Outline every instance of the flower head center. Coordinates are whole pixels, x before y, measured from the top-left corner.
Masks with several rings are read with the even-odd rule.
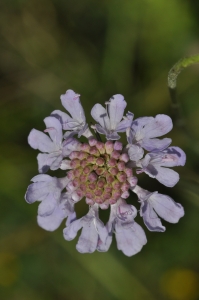
[[[118,199],[129,195],[128,190],[130,186],[129,180],[132,178],[132,170],[125,165],[129,160],[128,154],[122,152],[122,144],[118,142],[114,143],[110,141],[104,143],[91,139],[88,144],[81,144],[79,151],[74,151],[70,154],[71,164],[71,169],[68,173],[68,177],[71,181],[76,192],[79,197],[86,197],[87,203],[92,204],[96,203],[101,204],[105,204],[107,205],[116,203]]]

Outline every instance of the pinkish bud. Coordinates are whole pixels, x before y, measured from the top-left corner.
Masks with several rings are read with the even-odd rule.
[[[127,180],[129,183],[131,187],[133,187],[137,185],[137,180],[138,182],[137,177],[133,176],[135,177],[131,177],[127,178]]]
[[[105,170],[103,167],[98,167],[95,171],[99,176],[103,174]]]
[[[92,137],[92,138],[89,139],[89,145],[92,147],[96,145],[97,144],[97,140],[96,139]]]
[[[123,147],[122,143],[117,141],[114,143],[114,150],[121,151]]]
[[[90,149],[90,148],[89,144],[84,143],[82,144],[81,144],[80,148],[81,150],[86,152],[89,153]]]
[[[100,154],[96,147],[94,145],[92,148],[91,146],[89,153],[95,156],[99,156]]]
[[[75,177],[79,177],[82,173],[83,170],[82,167],[79,167],[73,170],[74,172]]]
[[[96,157],[92,155],[89,155],[87,159],[87,162],[90,163],[95,164],[96,162]]]
[[[126,180],[127,176],[126,175],[124,172],[119,172],[116,177],[117,177],[117,179],[121,182],[127,181]]]
[[[124,191],[126,192],[123,192],[121,196],[123,199],[127,199],[129,196],[130,195],[128,191]]]
[[[108,209],[109,205],[109,202],[108,201],[106,202],[107,201],[103,202],[104,203],[100,204],[100,208],[103,210]]]
[[[89,205],[93,205],[94,203],[94,201],[92,199],[86,198],[86,203]]]
[[[105,184],[105,179],[101,178],[100,178],[97,183],[97,185],[99,188],[103,188]]]
[[[114,150],[111,154],[111,158],[113,158],[117,160],[119,159],[120,155],[120,153],[118,151]]]
[[[101,189],[95,189],[94,194],[97,196],[101,196],[103,194],[103,190]]]
[[[120,160],[117,164],[117,166],[119,170],[120,171],[124,171],[126,167],[125,164],[125,162],[121,161]]]
[[[74,151],[70,153],[69,158],[72,160],[76,158],[78,158],[79,151]]]
[[[132,169],[126,167],[124,171],[126,173],[127,177],[132,177],[133,176],[133,172]]]
[[[122,184],[121,189],[123,192],[128,191],[130,187],[130,184],[126,182]]]
[[[84,159],[80,161],[81,168],[82,166],[83,168],[88,164],[87,159]]]
[[[110,169],[109,167],[109,171],[113,176],[114,174],[114,176],[118,174],[119,170],[115,167],[111,167]]]
[[[83,173],[87,175],[88,174],[92,171],[92,167],[91,166],[87,166],[83,169]]]
[[[108,166],[112,167],[116,166],[117,162],[116,159],[112,158],[110,158],[107,164]]]
[[[97,180],[98,176],[93,172],[91,172],[88,177],[88,180],[91,182],[93,182]]]
[[[72,168],[76,168],[80,166],[80,160],[76,158],[76,159],[71,160],[71,166]]]
[[[75,175],[74,176],[74,172],[75,171],[71,170],[67,172],[67,177],[70,179],[74,179]]]
[[[120,189],[121,185],[121,183],[117,180],[115,180],[112,184],[113,189],[117,189],[116,190]]]
[[[113,175],[109,174],[108,175],[107,173],[106,178],[107,183],[112,183],[115,179]]]
[[[105,144],[99,141],[97,141],[96,146],[97,149],[99,150],[100,154],[104,154],[105,152]]]
[[[124,153],[120,155],[120,160],[125,162],[125,163],[129,161],[129,157],[127,153]]]
[[[111,154],[114,148],[113,142],[111,141],[107,141],[105,144],[105,149],[107,154]]]
[[[103,158],[102,157],[98,157],[96,161],[96,164],[99,166],[103,166],[105,162]]]
[[[95,197],[95,202],[99,204],[102,204],[103,203],[103,199],[100,197]]]
[[[74,180],[72,182],[74,187],[78,187],[80,183],[80,182],[79,178],[74,178]]]

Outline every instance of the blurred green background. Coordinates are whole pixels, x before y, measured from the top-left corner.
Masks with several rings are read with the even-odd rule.
[[[113,243],[108,253],[80,254],[75,249],[76,240],[71,242],[64,241],[62,234],[63,224],[57,231],[49,233],[38,227],[36,222],[37,204],[29,205],[24,201],[24,195],[31,178],[37,174],[36,152],[27,145],[27,136],[32,128],[45,129],[43,119],[55,109],[63,109],[58,97],[70,88],[81,94],[81,99],[87,115],[87,121],[91,122],[90,111],[95,102],[105,103],[113,94],[119,93],[123,94],[128,104],[128,109],[134,113],[135,117],[146,116],[154,116],[159,113],[171,114],[170,99],[167,86],[167,75],[170,68],[182,57],[199,53],[199,2],[184,0],[122,0],[99,0],[7,0],[0,3],[0,90],[1,94],[0,109],[0,133],[1,139],[0,150],[0,197],[1,201],[0,218],[0,300],[55,300],[76,299],[89,300],[93,299],[174,300],[199,300],[199,176],[198,172],[199,164],[199,131],[199,66],[195,65],[183,71],[178,78],[178,94],[186,131],[176,126],[168,136],[173,138],[173,145],[177,145],[187,152],[187,162],[185,168],[176,168],[181,176],[180,182],[172,189],[166,188],[146,175],[140,175],[140,184],[143,188],[168,194],[185,207],[185,217],[176,225],[166,224],[167,229],[165,233],[152,233],[145,229],[149,241],[139,254],[130,258],[124,256]],[[83,201],[78,207],[79,216],[86,212],[87,208]],[[144,227],[141,218],[137,217],[138,223]],[[136,198],[132,195],[132,203],[136,203]]]

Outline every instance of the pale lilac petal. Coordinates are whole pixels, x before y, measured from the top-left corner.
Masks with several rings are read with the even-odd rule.
[[[165,227],[162,225],[161,221],[158,217],[156,213],[154,211],[152,205],[147,201],[143,201],[141,207],[140,214],[143,218],[144,222],[146,226],[150,231],[163,232],[165,231]]]
[[[36,201],[40,201],[44,200],[51,192],[53,194],[54,198],[58,200],[60,196],[61,191],[66,185],[68,179],[66,177],[64,178],[60,178],[52,177],[48,175],[38,175],[32,178],[33,183],[29,185],[26,193],[25,198],[28,203],[32,203]]]
[[[118,94],[111,97],[108,103],[108,110],[110,121],[110,128],[111,130],[115,130],[117,126],[120,122],[123,116],[124,112],[124,110],[127,104],[122,95]]]
[[[124,228],[120,223],[116,223],[115,227],[115,231],[118,250],[120,250],[127,256],[131,256],[139,252],[142,248],[147,242],[147,240],[144,232],[145,231],[141,228],[142,227],[135,222],[130,226],[132,227]]]
[[[173,170],[168,168],[158,167],[157,170],[157,175],[155,176],[158,181],[164,185],[168,187],[172,187],[176,185],[176,184],[179,180],[179,174]]]
[[[45,153],[39,153],[37,157],[38,165],[38,169],[40,173],[44,173],[48,171],[50,167],[51,170],[55,170],[59,168],[61,160],[62,160],[62,154],[61,156],[60,152],[54,152],[52,153],[47,154]]]
[[[169,146],[171,144],[172,140],[170,138],[158,139],[152,138],[154,139],[145,138],[140,144],[145,150],[150,151],[159,151],[163,150]]]
[[[82,227],[82,218],[74,221],[63,230],[64,236],[65,239],[69,241],[75,238],[77,234],[77,233]]]
[[[38,215],[42,216],[45,217],[43,216],[48,216],[52,214],[55,209],[57,205],[57,199],[55,198],[53,193],[51,193],[39,204],[38,211]]]
[[[130,160],[134,161],[138,161],[139,160],[143,157],[144,153],[144,151],[140,146],[134,145],[130,145],[128,151],[128,153]]]
[[[98,250],[100,252],[107,252],[109,249],[112,242],[112,233],[110,233],[107,238],[105,242],[104,242],[100,239],[98,239],[97,251]]]
[[[57,206],[51,215],[45,216],[44,217],[39,215],[38,214],[37,221],[39,226],[48,231],[53,231],[57,229],[60,225],[64,218],[66,217],[65,214],[61,208]]]
[[[112,133],[107,133],[106,136],[107,140],[116,140],[120,139],[120,136],[116,133],[118,132],[110,132]]]
[[[63,157],[65,157],[69,156],[72,151],[78,151],[79,149],[80,142],[77,140],[73,138],[70,138],[68,139],[63,142],[63,146],[62,153]]]
[[[171,223],[176,223],[178,222],[180,218],[184,216],[184,210],[181,204],[177,203],[171,198],[169,196],[156,193],[154,193],[150,196],[149,200],[154,209],[159,216],[165,220]]]
[[[147,124],[146,125],[143,129],[144,134],[147,138],[151,138],[158,137],[164,135],[170,131],[173,127],[172,121],[170,117],[166,115],[162,114],[158,114],[152,121]]]
[[[40,150],[42,152],[53,152],[56,148],[56,147],[52,141],[47,135],[42,132],[35,129],[32,129],[28,137],[28,142],[32,148]]]
[[[90,222],[92,223],[88,223],[83,226],[82,231],[77,244],[76,247],[77,250],[81,253],[92,253],[96,250],[98,239],[98,233],[95,226],[94,222]]]
[[[74,91],[69,89],[70,90],[67,90],[65,94],[60,96],[62,104],[65,108],[71,115],[74,120],[78,121],[78,123],[84,123],[85,121],[85,116],[83,108],[80,102],[80,95],[75,93]]]
[[[107,111],[101,104],[95,104],[91,111],[91,115],[95,121],[99,123],[103,129],[104,128],[106,130],[110,130],[110,121],[108,116]]]
[[[61,146],[63,136],[62,131],[62,125],[59,120],[54,117],[50,117],[52,116],[45,118],[44,121],[46,125],[47,129],[45,131],[46,133],[47,131],[55,145],[59,145],[58,146],[59,149]]]

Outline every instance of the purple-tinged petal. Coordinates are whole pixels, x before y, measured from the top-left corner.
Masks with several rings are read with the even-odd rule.
[[[62,125],[58,119],[54,117],[50,116],[51,117],[46,117],[44,120],[45,123],[47,128],[45,131],[46,132],[48,132],[51,138],[55,145],[59,145],[58,146],[59,149],[61,146],[63,136],[62,131]]]
[[[59,168],[62,158],[62,157],[61,153],[54,152],[52,153],[47,154],[45,153],[39,153],[37,157],[38,165],[39,174],[40,173],[46,173],[49,169],[50,168],[51,170],[55,170]]]
[[[162,166],[172,167],[175,166],[184,166],[186,161],[186,154],[184,152],[181,148],[172,146],[167,149],[164,150],[163,153],[164,154],[162,158],[161,165]]]
[[[158,137],[164,135],[170,131],[172,130],[173,126],[171,118],[168,116],[163,114],[159,114],[155,116],[152,121],[147,124],[143,129],[144,135],[148,138],[153,138]]]
[[[134,161],[138,161],[139,160],[143,157],[144,151],[140,146],[134,145],[129,145],[128,153],[130,160]]]
[[[154,193],[150,196],[149,200],[154,209],[159,216],[168,222],[172,223],[176,223],[178,222],[180,218],[184,216],[184,210],[181,204],[175,202],[173,199],[166,195],[163,195],[158,193]]]
[[[42,152],[51,152],[55,151],[56,147],[49,137],[45,134],[42,132],[35,129],[32,129],[28,137],[28,142],[33,149],[37,149],[41,151]]]
[[[145,150],[150,151],[159,151],[163,150],[169,146],[171,144],[172,140],[170,138],[158,139],[153,138],[153,139],[146,138],[142,141],[141,145]]]
[[[64,218],[66,217],[62,209],[59,209],[61,208],[57,206],[51,215],[46,216],[42,216],[38,215],[37,220],[39,226],[48,231],[53,231],[57,229],[60,225]]]
[[[101,104],[95,104],[91,111],[91,114],[94,120],[98,122],[101,126],[103,128],[107,130],[111,129],[110,128],[110,121],[108,116],[107,111]]]
[[[140,216],[143,217],[144,222],[146,226],[150,231],[163,232],[165,231],[165,227],[162,225],[161,221],[158,217],[154,210],[153,209],[152,205],[147,201],[143,201],[141,205]]]
[[[110,128],[111,130],[115,130],[117,126],[120,122],[123,116],[124,112],[124,110],[127,104],[122,95],[118,94],[111,97],[108,103],[108,111],[110,119]]]
[[[117,244],[118,250],[121,250],[126,256],[130,256],[134,255],[139,252],[142,248],[147,242],[147,240],[144,232],[145,231],[141,228],[142,227],[135,222],[131,225],[132,226],[127,228],[125,227],[124,229],[121,223],[116,223],[115,226],[115,231]]]
[[[59,110],[54,110],[51,114],[51,116],[57,118],[60,122],[62,125],[64,130],[71,130],[71,129],[68,125],[69,123],[73,121],[73,119],[67,114],[66,113]]]
[[[118,122],[118,125],[117,125],[115,130],[118,132],[125,132],[127,128],[130,128],[132,121],[128,119],[126,119],[122,120],[119,124]]]
[[[75,93],[74,91],[69,89],[70,90],[67,90],[65,94],[60,96],[62,104],[69,113],[71,114],[72,118],[76,120],[80,123],[86,122],[85,121],[85,116],[83,108],[80,102],[80,95]]]

